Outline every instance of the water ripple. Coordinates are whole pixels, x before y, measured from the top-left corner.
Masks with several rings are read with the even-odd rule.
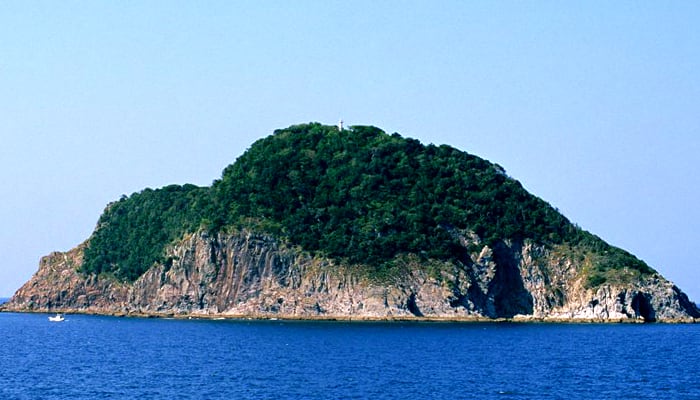
[[[700,325],[561,325],[533,324],[362,323],[258,321],[195,321],[140,319],[71,315],[63,324],[50,323],[44,314],[0,314],[0,399],[79,399],[112,398],[185,399],[196,398],[219,399],[244,398],[273,399],[363,399],[426,398],[533,399],[667,398],[688,399],[700,397],[694,374],[700,365],[695,354],[700,345]]]

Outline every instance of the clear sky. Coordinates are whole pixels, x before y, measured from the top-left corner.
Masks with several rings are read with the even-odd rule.
[[[372,125],[429,143],[448,144],[498,163],[529,190],[552,204],[580,226],[637,255],[681,287],[696,301],[700,300],[699,209],[700,175],[695,168],[700,155],[700,1],[535,2],[447,1],[318,1],[223,1],[219,2],[135,1],[0,2],[0,176],[2,184],[0,255],[0,296],[9,296],[36,271],[40,257],[54,250],[66,251],[89,237],[105,205],[124,194],[174,183],[208,185],[254,141],[278,128],[311,121]]]

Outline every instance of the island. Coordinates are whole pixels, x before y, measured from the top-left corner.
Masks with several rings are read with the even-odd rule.
[[[143,190],[108,204],[89,239],[66,252],[56,252],[42,258],[37,273],[2,306],[2,311],[79,313],[200,318],[244,318],[376,320],[651,322],[696,322],[700,311],[678,287],[633,255],[578,227],[545,201],[527,191],[499,165],[447,145],[428,144],[371,126],[332,126],[310,122],[281,129],[255,143],[206,188],[188,184]]]

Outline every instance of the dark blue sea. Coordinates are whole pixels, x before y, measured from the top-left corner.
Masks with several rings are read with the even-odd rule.
[[[433,399],[700,399],[700,325],[593,325],[484,323],[394,323],[177,320],[68,315],[63,323],[49,322],[46,314],[0,313],[0,399],[360,399],[428,398]]]

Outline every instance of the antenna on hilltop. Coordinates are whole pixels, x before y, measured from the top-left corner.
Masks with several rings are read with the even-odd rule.
[[[339,120],[338,125],[338,130],[342,132],[343,130],[343,120],[341,120],[343,119]]]

